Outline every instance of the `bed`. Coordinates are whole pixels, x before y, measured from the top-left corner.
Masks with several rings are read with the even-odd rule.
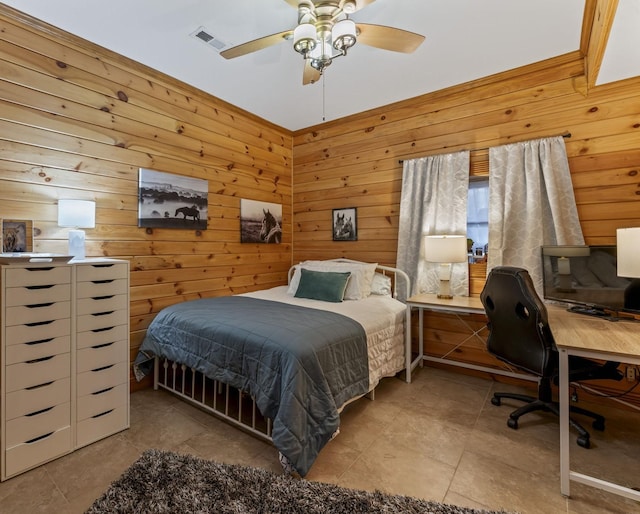
[[[306,261],[290,268],[288,285],[239,295],[195,300],[173,305],[162,310],[150,324],[134,365],[134,372],[139,380],[154,369],[154,387],[166,389],[210,412],[275,444],[284,470],[305,476],[324,445],[339,432],[340,412],[346,404],[373,392],[381,378],[394,376],[404,369],[410,382],[410,346],[405,325],[410,318],[406,305],[395,298],[396,293],[410,291],[408,276],[399,269],[344,259]]]

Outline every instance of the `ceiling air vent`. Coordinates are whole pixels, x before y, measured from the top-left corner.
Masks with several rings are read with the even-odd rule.
[[[201,26],[197,30],[190,34],[193,37],[201,41],[214,49],[218,53],[222,50],[228,46],[228,44],[212,35],[205,27]]]

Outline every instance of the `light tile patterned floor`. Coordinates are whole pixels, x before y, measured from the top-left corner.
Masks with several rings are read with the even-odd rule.
[[[505,401],[500,408],[489,403],[492,391],[518,388],[443,370],[425,368],[418,371],[411,385],[397,379],[385,379],[376,391],[375,401],[363,399],[345,408],[340,434],[321,453],[306,479],[335,483],[343,486],[401,494],[477,508],[503,509],[528,514],[591,514],[640,512],[640,504],[588,487],[572,483],[572,499],[563,498],[559,490],[558,424],[549,414],[531,414],[522,419],[518,431],[507,428],[507,414],[519,404]],[[0,509],[1,513],[81,513],[147,448],[167,449],[225,462],[251,465],[281,472],[274,448],[160,391],[144,390],[131,395],[131,429],[0,484]],[[617,480],[631,487],[640,487],[640,413],[619,409],[610,399],[606,405],[598,405],[594,408],[608,417],[605,433],[592,433],[593,449],[572,448],[572,469]],[[585,393],[580,393],[581,402],[589,398]]]

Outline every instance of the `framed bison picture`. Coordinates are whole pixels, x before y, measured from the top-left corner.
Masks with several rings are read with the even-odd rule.
[[[333,229],[333,241],[357,241],[357,210],[354,206],[350,208],[333,209],[333,221],[332,225]]]
[[[208,210],[208,181],[144,168],[139,168],[138,208],[138,227],[167,228],[177,228],[203,230],[207,228]]]

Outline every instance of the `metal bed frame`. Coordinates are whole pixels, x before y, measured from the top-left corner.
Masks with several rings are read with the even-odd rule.
[[[156,356],[154,360],[154,389],[163,389],[228,423],[247,432],[260,439],[271,443],[272,420],[263,416],[257,407],[254,399],[248,394],[223,382],[211,379],[196,370],[185,365]],[[401,270],[379,264],[375,271],[391,277],[392,283],[392,295],[396,299],[400,287],[405,288],[406,298],[410,293],[410,282],[408,276]],[[408,306],[405,321],[405,362],[406,382],[410,382],[413,367],[411,361],[411,332],[408,328],[411,321],[411,312]],[[347,259],[334,259],[340,262],[358,262]],[[294,268],[291,267],[288,277],[290,282]],[[366,395],[373,400],[373,390]]]

